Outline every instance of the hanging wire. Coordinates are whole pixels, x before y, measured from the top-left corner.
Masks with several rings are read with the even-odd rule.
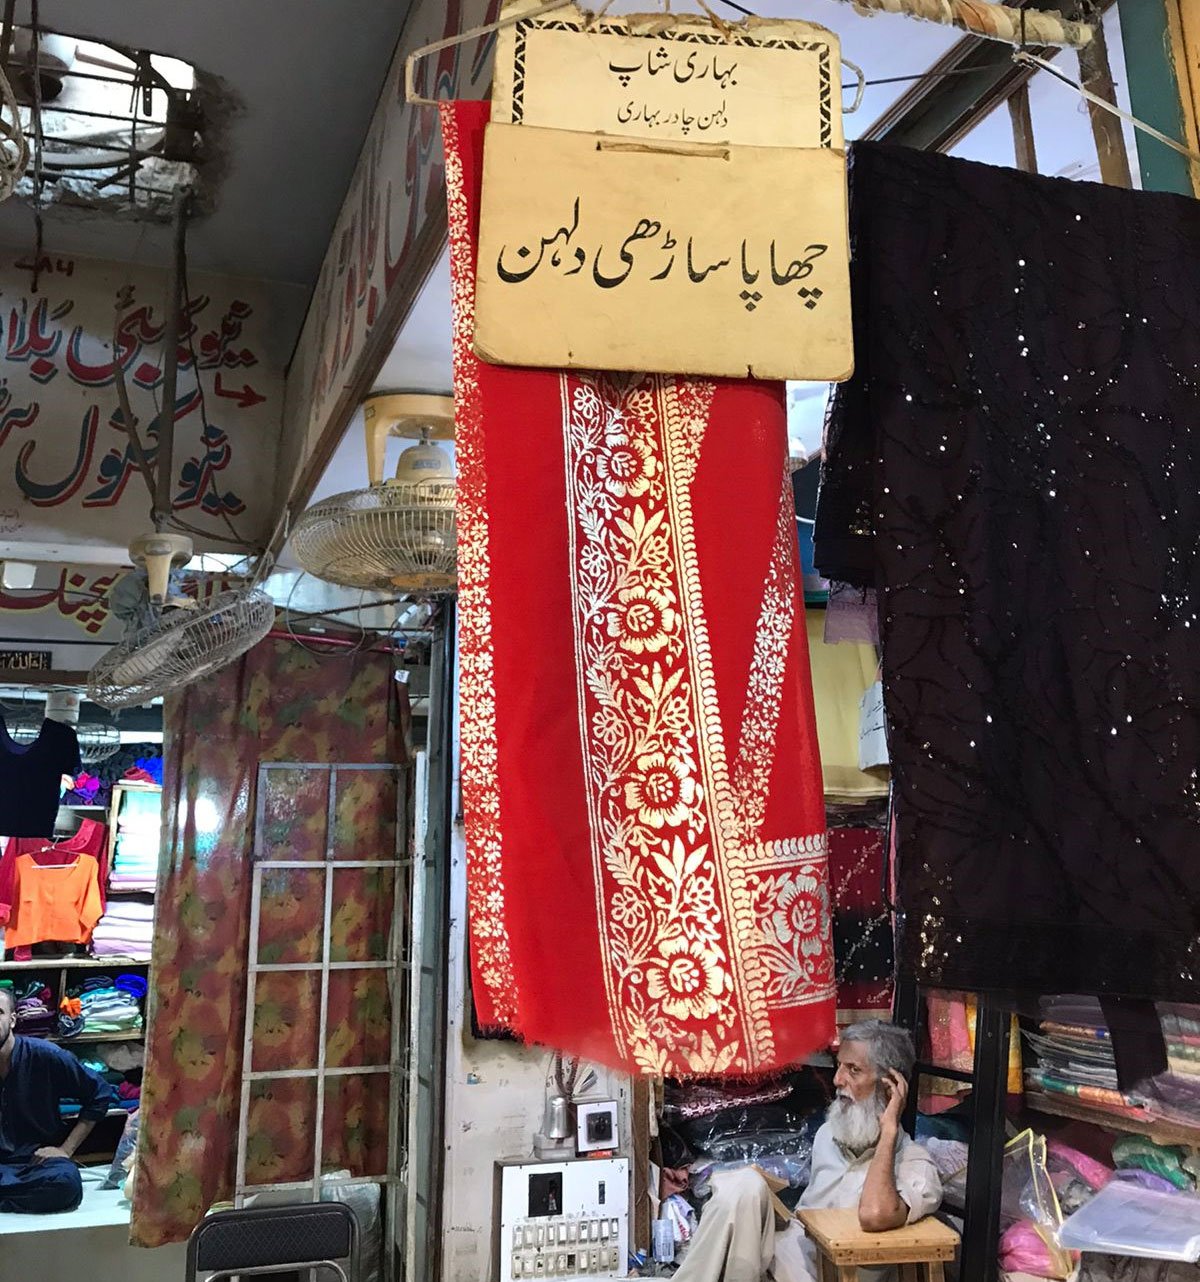
[[[194,339],[195,327],[189,315],[188,320],[186,339],[200,401],[200,406],[203,429],[206,435],[210,426],[202,377]],[[206,469],[209,489],[217,505],[220,516],[236,542],[240,542],[244,546],[252,545],[237,529],[225,508],[223,497],[217,488],[214,469]],[[181,261],[182,296],[185,309],[190,298],[187,255],[185,243]]]
[[[229,536],[216,534],[186,521],[172,511],[168,523],[174,528],[197,537],[228,543],[241,548],[254,547],[253,541],[237,529],[224,506],[224,500],[217,486],[214,470],[206,468],[206,488],[216,504],[217,513],[229,531]],[[208,448],[207,432],[211,424],[208,416],[205,392],[194,339],[194,326],[189,315],[185,340],[190,356],[199,400],[202,424],[201,445],[201,467]],[[190,296],[188,277],[188,264],[185,239],[182,247],[179,268],[183,309],[186,309]],[[150,389],[159,420],[164,412],[156,389]],[[168,354],[165,350],[160,353],[158,365],[160,371]],[[248,553],[246,559],[250,559],[255,553]]]
[[[359,636],[357,641],[347,647],[340,638],[332,639],[325,644],[336,647],[332,649],[317,649],[323,643],[320,638],[308,638],[314,641],[315,645],[306,644],[306,640],[297,632],[293,623],[293,612],[292,605],[296,591],[305,578],[310,577],[307,571],[302,571],[292,585],[283,607],[284,621],[284,630],[291,641],[316,658],[348,658],[356,656],[368,647],[371,639],[367,630],[361,623],[361,598],[358,606],[359,614],[358,628]],[[302,617],[319,617],[309,613]]]

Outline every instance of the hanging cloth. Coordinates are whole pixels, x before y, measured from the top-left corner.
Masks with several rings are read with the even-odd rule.
[[[640,1072],[751,1074],[794,1062],[830,1040],[835,1027],[824,821],[781,387],[753,382],[723,383],[660,375],[597,375],[508,369],[480,363],[472,349],[474,280],[485,105],[461,103],[442,107],[450,209],[459,507],[463,778],[476,999],[482,1023],[509,1027],[527,1039]]]
[[[62,791],[63,776],[74,776],[80,769],[81,761],[76,731],[70,726],[52,719],[44,720],[38,735],[31,743],[21,744],[12,738],[0,715],[0,834],[10,837],[52,837]]]
[[[1200,205],[1189,199],[1028,175],[933,154],[860,143],[851,162],[856,375],[834,395],[816,532],[817,563],[824,575],[880,590],[885,699],[895,792],[903,959],[922,983],[940,987],[1192,999],[1200,987],[1200,789],[1195,778],[1200,751],[1200,390],[1196,352],[1200,309]]]

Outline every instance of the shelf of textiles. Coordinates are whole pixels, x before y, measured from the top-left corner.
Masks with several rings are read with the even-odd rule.
[[[1121,1089],[1112,1037],[1097,998],[1062,996],[1041,998],[1041,1018],[1023,1029],[1025,1106],[1042,1114],[1091,1124],[1107,1131],[1142,1136],[1159,1145],[1200,1148],[1200,1005],[1156,1004],[1167,1055],[1167,1070],[1149,1077],[1132,1089]]]

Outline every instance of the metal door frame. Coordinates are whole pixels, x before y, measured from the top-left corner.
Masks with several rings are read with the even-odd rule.
[[[407,1155],[401,1146],[401,1115],[405,1110],[407,1079],[402,1037],[405,973],[411,969],[413,866],[410,841],[409,768],[398,764],[294,762],[260,762],[258,771],[252,871],[252,885],[234,1203],[241,1208],[246,1195],[264,1190],[307,1192],[311,1201],[321,1200],[326,1082],[332,1077],[387,1075],[389,1083],[388,1168],[382,1176],[362,1176],[338,1181],[339,1186],[378,1185],[385,1190],[384,1242],[394,1229],[400,1209],[398,1196]],[[262,1184],[246,1183],[249,1113],[252,1085],[261,1081],[313,1079],[317,1090],[312,1179]],[[320,974],[320,994],[316,1066],[273,1070],[253,1070],[254,1028],[258,974],[282,972]],[[329,974],[345,971],[385,970],[389,972],[390,1026],[390,1063],[329,1068],[327,1061]],[[320,962],[260,963],[259,940],[263,873],[277,870],[321,871],[324,881],[321,957]],[[393,909],[387,959],[374,961],[331,961],[330,952],[334,872],[355,869],[393,869]],[[320,772],[327,775],[327,824],[325,856],[322,860],[265,860],[266,785],[272,771],[282,770]],[[396,847],[393,859],[357,860],[335,858],[334,841],[339,774],[359,774],[368,772],[390,772],[396,781]],[[385,1250],[385,1276],[391,1277],[393,1253]]]

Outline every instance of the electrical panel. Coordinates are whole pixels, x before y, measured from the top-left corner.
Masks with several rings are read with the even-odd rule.
[[[554,1162],[500,1162],[496,1166],[495,1282],[523,1282],[528,1279],[584,1281],[627,1276],[629,1232],[629,1162],[626,1158]]]

